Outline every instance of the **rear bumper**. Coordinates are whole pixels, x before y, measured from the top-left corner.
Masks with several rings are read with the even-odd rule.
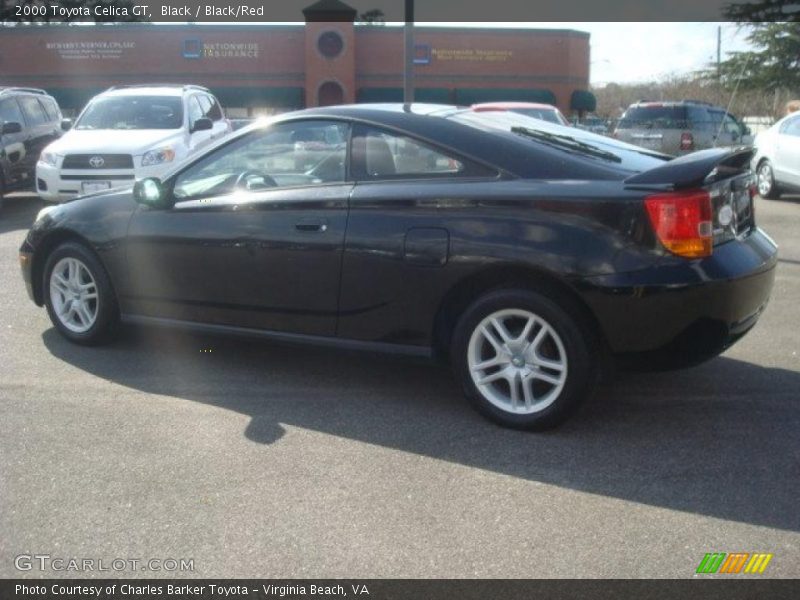
[[[744,239],[729,242],[714,248],[714,254],[706,259],[690,261],[671,258],[650,269],[640,271],[588,278],[582,282],[583,296],[596,316],[612,351],[617,354],[645,353],[654,355],[683,354],[686,363],[699,362],[720,353],[747,332],[755,323],[767,305],[773,285],[777,260],[777,247],[767,235],[757,229]]]

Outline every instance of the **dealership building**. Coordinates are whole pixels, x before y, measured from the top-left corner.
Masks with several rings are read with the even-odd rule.
[[[404,42],[403,27],[356,23],[356,11],[338,0],[321,0],[302,11],[305,22],[292,25],[171,25],[139,24],[55,25],[0,27],[0,86],[42,87],[55,96],[66,113],[73,114],[93,95],[111,86],[149,82],[188,83],[208,86],[233,117],[339,103],[403,101]],[[468,105],[477,102],[503,100],[544,102],[557,105],[565,114],[594,109],[594,98],[589,91],[590,50],[588,33],[573,30],[428,27],[415,26],[414,69],[415,101]]]

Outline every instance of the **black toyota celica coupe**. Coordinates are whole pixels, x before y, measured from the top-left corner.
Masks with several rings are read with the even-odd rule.
[[[709,149],[675,159],[604,137],[510,113],[488,113],[453,107],[417,104],[340,106],[289,113],[239,130],[182,164],[163,179],[143,179],[132,187],[84,197],[41,210],[19,252],[23,275],[33,302],[45,306],[56,329],[71,341],[86,345],[108,340],[119,322],[176,326],[192,329],[448,359],[468,399],[486,416],[510,428],[543,429],[560,423],[590,394],[605,366],[618,363],[670,368],[695,364],[719,354],[752,328],[768,302],[775,274],[777,247],[756,225],[753,207],[754,179],[748,168],[752,149]]]

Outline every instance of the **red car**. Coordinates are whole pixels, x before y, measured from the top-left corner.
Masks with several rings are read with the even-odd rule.
[[[571,125],[557,107],[549,104],[525,102],[491,102],[489,103],[472,104],[471,109],[476,112],[497,111],[508,111],[521,114],[553,123],[566,126]]]

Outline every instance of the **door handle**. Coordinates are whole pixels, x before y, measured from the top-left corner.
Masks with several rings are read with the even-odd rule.
[[[309,219],[302,219],[296,223],[295,227],[298,231],[309,232],[325,232],[328,226],[326,219],[307,218]]]

